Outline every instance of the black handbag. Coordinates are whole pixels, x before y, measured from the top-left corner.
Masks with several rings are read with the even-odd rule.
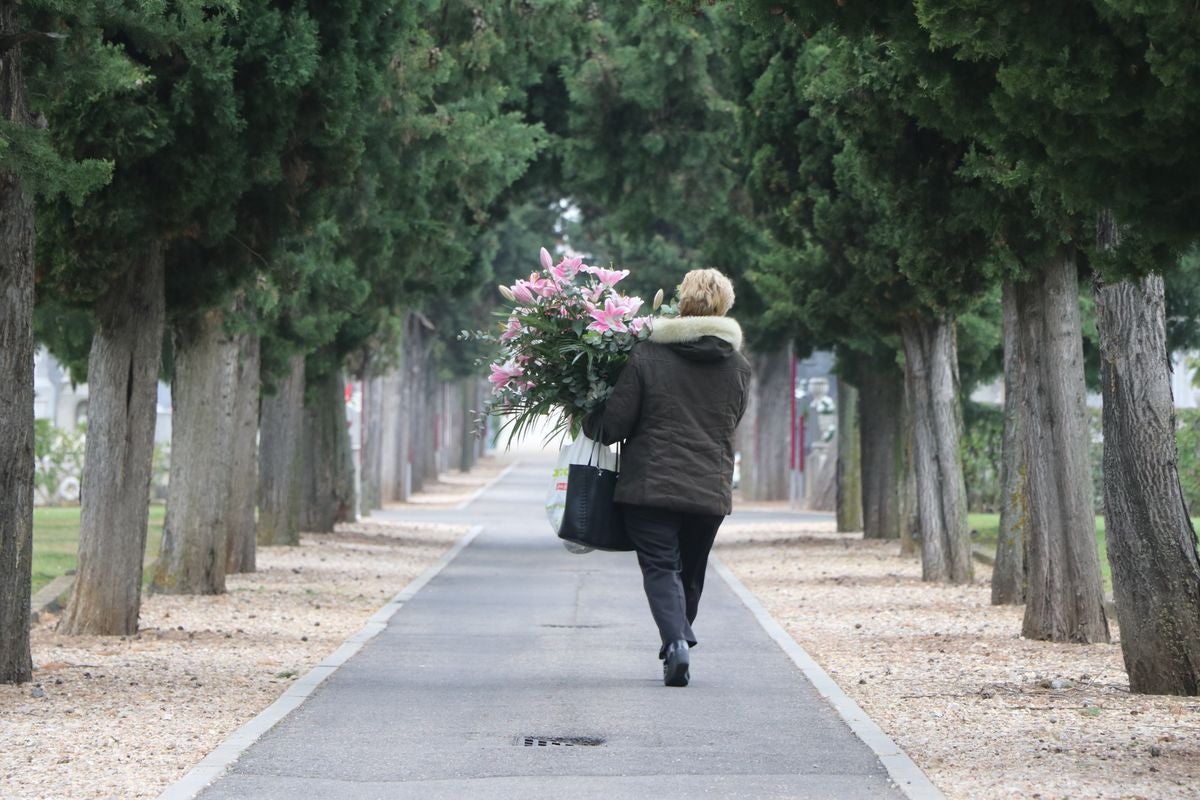
[[[620,509],[613,499],[619,471],[620,454],[618,445],[617,471],[602,468],[589,457],[589,464],[570,464],[564,514],[558,533],[559,538],[595,549],[609,551],[631,551],[635,549],[626,533]],[[598,452],[598,442],[592,453]]]

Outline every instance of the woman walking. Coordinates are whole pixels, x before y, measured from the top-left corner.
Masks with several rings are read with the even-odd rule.
[[[620,473],[615,492],[630,539],[635,546],[650,609],[663,642],[658,655],[664,662],[664,684],[685,687],[690,679],[690,647],[697,645],[692,629],[702,592],[708,556],[720,524],[731,511],[734,433],[745,409],[750,377],[750,364],[739,352],[743,336],[737,322],[724,316],[734,302],[734,291],[728,278],[714,268],[687,272],[679,288],[679,317],[655,319],[651,338],[636,345],[604,408],[585,419],[584,432],[606,444],[624,440]]]

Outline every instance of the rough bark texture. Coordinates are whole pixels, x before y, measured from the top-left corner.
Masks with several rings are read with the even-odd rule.
[[[406,443],[407,453],[407,492],[421,492],[427,481],[436,480],[439,417],[438,384],[432,354],[435,340],[432,334],[434,327],[420,312],[411,312],[409,316],[406,361],[408,367],[407,406],[408,436]]]
[[[30,681],[32,669],[29,636],[32,524],[34,473],[33,311],[34,307],[34,204],[14,175],[0,172],[0,684]],[[19,47],[0,54],[0,119],[27,125]],[[0,37],[14,31],[15,5],[0,2]]]
[[[745,498],[752,501],[787,500],[789,491],[789,438],[792,397],[792,357],[790,347],[767,352],[750,354],[752,369],[749,405],[744,423],[748,435],[746,439],[750,452],[742,454],[742,491]]]
[[[302,444],[304,450],[302,488],[299,525],[303,532],[332,533],[336,522],[352,519],[354,505],[352,454],[347,426],[343,378],[336,370],[316,381],[305,393]]]
[[[233,477],[235,428],[239,350],[237,338],[225,330],[224,314],[216,310],[177,324],[175,339],[175,369],[172,384],[173,414],[169,493],[162,543],[150,589],[158,593],[207,595],[225,592],[230,500]]]
[[[96,306],[97,323],[88,365],[89,400],[77,571],[72,595],[58,626],[66,634],[130,635],[137,631],[147,526],[157,400],[157,382],[161,358],[164,317],[164,245],[156,242],[137,255],[127,274],[117,281]]]
[[[902,480],[904,461],[904,440],[901,435],[904,397],[902,372],[894,365],[863,370],[860,380],[859,408],[862,474],[863,531],[866,538],[895,539],[901,536]]]
[[[1102,353],[1105,505],[1107,540],[1123,657],[1133,693],[1195,695],[1200,693],[1200,564],[1195,533],[1183,498],[1177,468],[1174,403],[1171,390],[1169,353],[1166,344],[1163,278],[1152,275],[1139,281],[1096,286],[1097,321]]]
[[[460,380],[459,389],[460,408],[458,423],[458,438],[460,449],[458,468],[462,471],[468,471],[475,465],[478,455],[478,438],[475,432],[475,418],[481,405],[479,394],[479,384],[476,379],[467,377]]]
[[[232,479],[227,517],[227,573],[253,572],[256,568],[256,523],[255,512],[257,497],[257,449],[260,390],[260,372],[259,339],[256,335],[244,334],[238,337],[238,356],[234,406],[234,438],[232,443],[229,463]]]
[[[442,428],[444,424],[441,399],[441,384],[436,377],[436,366],[433,362],[432,353],[427,351],[423,371],[423,380],[424,398],[422,406],[422,419],[419,423],[419,430],[422,437],[422,457],[419,463],[419,468],[422,474],[422,484],[436,482],[439,472],[439,462]]]
[[[383,394],[384,379],[383,375],[373,373],[369,367],[363,383],[364,390],[362,424],[363,438],[361,454],[361,487],[363,512],[368,514],[373,510],[382,508],[381,490],[382,482],[383,419]]]
[[[404,393],[402,375],[398,370],[392,370],[383,379],[381,391],[382,418],[380,427],[381,443],[380,490],[381,504],[404,499],[402,487],[403,472],[402,463],[405,419],[402,412],[402,404]]]
[[[906,361],[906,381],[912,401],[917,501],[920,525],[923,581],[967,583],[974,574],[967,521],[966,496],[959,447],[962,423],[960,411],[955,324],[951,317],[909,318],[901,325]]]
[[[413,421],[417,413],[415,409],[415,402],[419,370],[412,347],[413,337],[410,324],[406,329],[401,368],[397,376],[397,389],[396,393],[397,411],[395,437],[395,481],[393,495],[396,500],[402,502],[407,501],[413,492],[412,471],[411,467],[414,449],[413,434]]]
[[[900,436],[899,468],[901,475],[900,490],[901,556],[915,557],[919,555],[920,519],[917,488],[916,469],[916,457],[913,401],[908,390],[906,380]]]
[[[1024,603],[1026,583],[1025,566],[1025,531],[1027,515],[1027,472],[1021,420],[1024,388],[1024,363],[1021,353],[1015,288],[1007,283],[1003,289],[1004,407],[1001,480],[1002,490],[999,530],[991,588],[991,602],[995,605]]]
[[[838,384],[837,507],[837,529],[841,532],[861,531],[863,527],[862,466],[861,453],[861,439],[859,425],[859,393],[855,386],[839,377]]]
[[[1028,282],[1015,285],[1021,349],[1025,363],[1024,416],[1022,420],[1026,455],[1028,497],[1026,566],[1027,584],[1023,633],[1027,638],[1079,643],[1108,642],[1109,634],[1104,610],[1096,539],[1088,445],[1084,368],[1076,266],[1070,254],[1063,253],[1046,261]]]
[[[258,518],[256,524],[257,544],[266,546],[299,544],[299,519],[301,499],[303,411],[305,379],[305,360],[303,356],[293,356],[288,374],[277,382],[273,392],[264,392],[261,404],[258,491]]]

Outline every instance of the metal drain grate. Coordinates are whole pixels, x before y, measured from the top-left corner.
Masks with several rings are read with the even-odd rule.
[[[587,746],[598,746],[604,744],[604,738],[583,736],[575,737],[550,737],[526,736],[518,738],[518,743],[526,747],[564,747]]]

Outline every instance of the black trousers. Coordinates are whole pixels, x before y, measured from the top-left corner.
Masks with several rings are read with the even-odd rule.
[[[623,519],[629,536],[636,549],[648,603],[662,640],[661,659],[667,643],[683,639],[691,645],[697,644],[691,625],[695,620],[704,583],[707,560],[719,527],[724,519],[723,515],[695,514],[648,506],[622,504]]]

